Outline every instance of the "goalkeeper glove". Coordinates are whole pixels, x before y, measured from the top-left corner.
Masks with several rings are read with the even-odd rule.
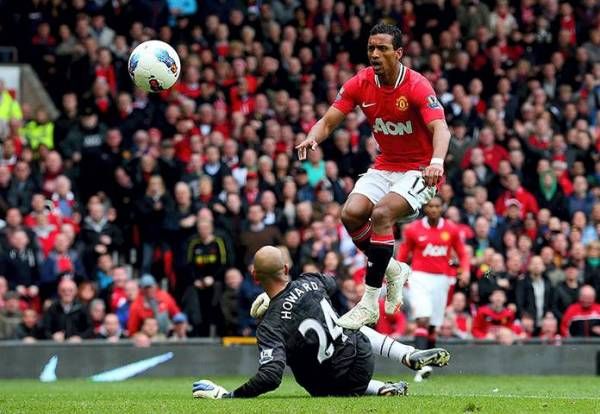
[[[226,389],[216,384],[209,380],[201,380],[193,383],[193,397],[196,398],[219,399],[223,398],[227,398],[229,393]]]
[[[254,301],[251,306],[250,315],[254,318],[259,319],[263,317],[269,306],[270,300],[269,296],[265,293],[261,293]]]

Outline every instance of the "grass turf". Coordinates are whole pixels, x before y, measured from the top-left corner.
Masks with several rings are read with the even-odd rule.
[[[60,380],[54,383],[43,383],[27,380],[0,380],[0,413],[148,413],[230,413],[237,414],[260,413],[387,413],[512,413],[600,413],[600,377],[529,377],[435,376],[426,382],[418,384],[410,383],[408,397],[310,398],[289,376],[277,391],[254,400],[194,400],[191,396],[192,378],[145,379],[135,379],[119,383],[94,383],[83,380]],[[243,382],[245,378],[235,377],[210,378],[231,390]],[[411,381],[405,375],[404,380]]]

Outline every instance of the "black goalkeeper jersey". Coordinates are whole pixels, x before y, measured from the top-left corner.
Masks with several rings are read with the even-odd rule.
[[[320,390],[331,389],[332,384],[342,384],[355,365],[357,358],[364,360],[366,366],[372,366],[372,356],[369,343],[363,335],[355,331],[346,330],[336,325],[338,316],[332,307],[330,297],[337,289],[336,283],[333,277],[315,273],[304,273],[297,279],[290,282],[284,290],[271,299],[269,307],[257,329],[257,338],[259,350],[259,369],[257,374],[233,393],[233,397],[253,397],[277,388],[281,381],[286,363],[289,365],[298,383],[314,395]],[[368,383],[371,377],[359,379],[359,388]]]

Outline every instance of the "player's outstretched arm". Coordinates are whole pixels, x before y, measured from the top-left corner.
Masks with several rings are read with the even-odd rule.
[[[319,144],[325,140],[345,118],[345,114],[341,111],[332,106],[327,111],[323,117],[313,126],[307,135],[306,139],[304,140],[296,146],[298,153],[298,158],[302,160],[306,159],[308,149],[315,150]]]
[[[424,180],[427,186],[435,186],[443,175],[444,171],[444,162],[448,149],[451,135],[445,120],[441,119],[436,119],[427,124],[428,129],[433,133],[432,144],[433,142],[433,154],[430,164],[423,173]]]
[[[229,398],[252,398],[277,389],[281,383],[285,367],[285,363],[281,361],[273,361],[270,363],[261,365],[256,375],[240,387],[228,394]]]
[[[285,344],[280,331],[276,322],[268,320],[264,320],[259,326],[256,334],[259,351],[259,368],[254,377],[228,395],[234,398],[249,398],[258,396],[278,388],[281,383],[286,363],[286,351]]]

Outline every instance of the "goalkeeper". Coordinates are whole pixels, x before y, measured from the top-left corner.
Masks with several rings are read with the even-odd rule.
[[[304,273],[296,281],[290,281],[287,265],[280,250],[269,245],[260,249],[255,255],[253,275],[266,291],[252,304],[253,316],[263,318],[256,331],[259,350],[259,369],[254,377],[232,392],[206,379],[193,383],[193,395],[197,398],[244,398],[255,397],[275,389],[280,385],[286,364],[290,366],[297,382],[313,396],[406,395],[408,385],[404,382],[388,383],[372,379],[375,354],[395,360],[414,370],[418,370],[427,365],[444,366],[449,362],[449,353],[443,349],[417,350],[366,327],[358,331],[346,330],[336,325],[338,316],[333,309],[329,297],[337,288],[334,278],[318,273]]]

